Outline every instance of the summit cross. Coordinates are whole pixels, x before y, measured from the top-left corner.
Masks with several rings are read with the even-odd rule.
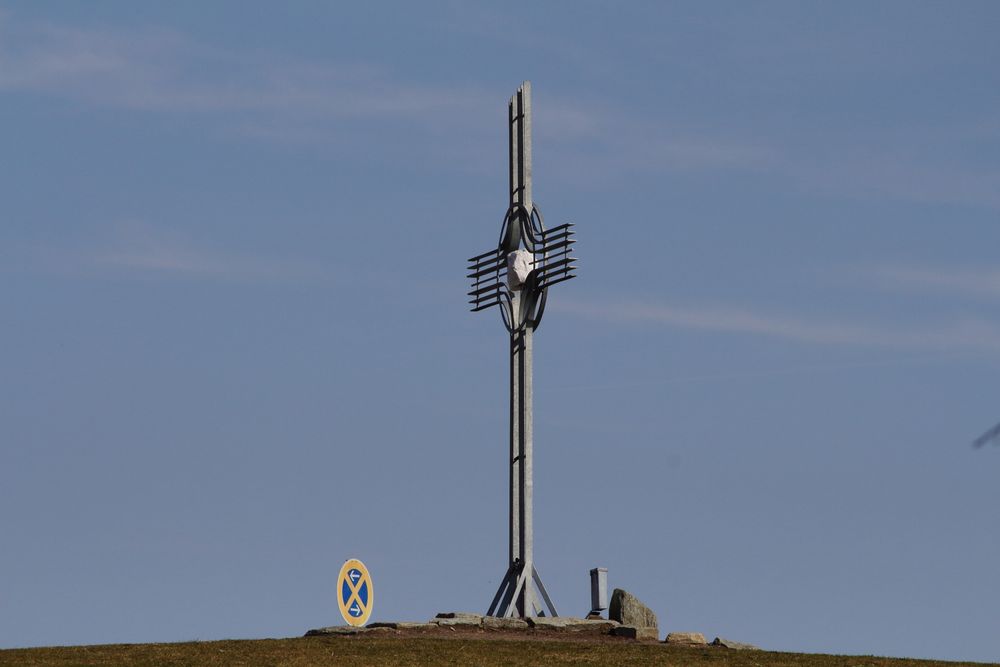
[[[495,248],[470,259],[468,276],[472,281],[472,290],[468,293],[473,312],[497,306],[510,337],[510,438],[509,477],[510,483],[508,568],[487,612],[488,616],[524,618],[545,615],[539,596],[552,617],[558,615],[534,565],[532,513],[533,480],[532,363],[533,334],[541,321],[549,287],[575,277],[575,260],[570,254],[574,242],[572,224],[565,224],[546,230],[542,216],[532,199],[531,96],[530,82],[525,81],[510,100],[508,111],[509,143],[509,205],[503,220],[499,242]]]

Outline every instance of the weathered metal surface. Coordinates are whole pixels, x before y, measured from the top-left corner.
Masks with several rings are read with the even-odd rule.
[[[551,616],[556,616],[555,608],[545,590],[533,562],[533,455],[532,372],[533,334],[543,317],[548,287],[575,277],[575,258],[569,256],[574,243],[572,225],[566,224],[547,230],[532,197],[531,82],[524,82],[508,104],[509,154],[509,205],[503,220],[498,247],[470,258],[467,277],[472,280],[472,288],[468,293],[471,310],[475,312],[498,306],[510,337],[509,544],[508,567],[486,615],[508,618],[526,618],[544,615],[543,602]],[[514,269],[522,271],[526,264],[531,268],[526,275],[513,276]]]
[[[607,579],[607,568],[599,568],[590,569],[591,591],[591,614],[598,613],[608,608]]]

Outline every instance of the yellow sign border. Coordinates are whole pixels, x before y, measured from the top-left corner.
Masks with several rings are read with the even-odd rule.
[[[359,627],[366,624],[371,615],[374,599],[372,582],[368,569],[359,559],[347,559],[342,567],[337,581],[336,590],[338,605],[342,616],[349,625]],[[356,593],[362,582],[367,583],[368,599],[367,604],[362,605],[359,598],[358,603],[362,608],[364,613],[359,617],[355,617],[348,613],[349,603],[356,597]],[[348,578],[348,572],[352,569],[358,569],[362,575],[357,585],[352,584]],[[344,581],[355,594],[349,597],[347,603],[343,602],[342,593]]]

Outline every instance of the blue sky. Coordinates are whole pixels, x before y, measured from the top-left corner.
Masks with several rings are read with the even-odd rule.
[[[377,620],[425,619],[442,610],[484,611],[506,566],[506,340],[498,313],[467,313],[465,260],[494,244],[506,204],[506,100],[524,78],[534,83],[534,197],[549,224],[577,223],[580,278],[554,289],[535,345],[536,563],[561,614],[583,615],[589,608],[588,568],[606,566],[610,585],[633,591],[660,615],[662,631],[694,630],[784,650],[983,660],[1000,658],[999,447],[971,448],[971,441],[1000,419],[1000,268],[1000,46],[995,3],[292,3],[2,3],[0,20],[0,647],[299,635],[310,627],[340,623],[333,583],[344,559],[360,557],[373,572]]]

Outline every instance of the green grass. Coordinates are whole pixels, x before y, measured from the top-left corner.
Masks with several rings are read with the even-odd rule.
[[[589,641],[536,638],[528,640],[500,639],[481,634],[458,637],[438,637],[397,635],[218,641],[163,644],[133,644],[0,650],[0,665],[30,665],[53,666],[76,665],[280,665],[295,666],[318,665],[480,665],[484,666],[519,665],[628,665],[750,667],[912,667],[936,665],[969,665],[976,664],[859,656],[845,656],[765,652],[739,652],[716,648],[684,648],[622,640]]]

